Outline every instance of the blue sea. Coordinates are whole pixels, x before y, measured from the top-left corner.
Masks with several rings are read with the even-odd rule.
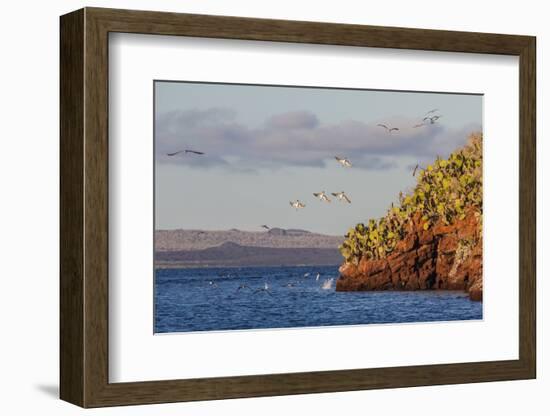
[[[336,292],[335,285],[338,275],[338,266],[327,266],[215,268],[179,269],[157,269],[155,279],[155,333],[257,329],[266,328],[317,327],[321,326],[471,320],[482,320],[482,303],[470,301],[466,293],[453,291],[416,291]]]

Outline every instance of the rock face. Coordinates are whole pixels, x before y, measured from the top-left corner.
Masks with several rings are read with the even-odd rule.
[[[383,259],[373,260],[362,257],[357,264],[345,263],[339,269],[340,275],[336,285],[336,291],[401,290],[420,290],[435,289],[468,291],[471,300],[481,301],[483,289],[482,274],[482,239],[480,233],[481,226],[478,213],[470,210],[463,220],[459,220],[448,226],[440,221],[426,231],[419,214],[414,216],[409,224],[405,237],[397,243],[392,253]]]

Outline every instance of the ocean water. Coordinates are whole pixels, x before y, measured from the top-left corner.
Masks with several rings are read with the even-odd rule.
[[[482,303],[470,301],[466,293],[453,291],[421,291],[335,292],[335,285],[338,274],[338,266],[302,266],[298,267],[260,267],[181,269],[157,269],[155,277],[155,333],[302,327],[442,321],[482,319]],[[316,280],[317,272],[321,276]]]

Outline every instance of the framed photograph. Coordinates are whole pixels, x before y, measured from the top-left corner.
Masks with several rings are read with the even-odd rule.
[[[536,378],[535,287],[535,114],[535,37],[91,8],[61,16],[61,211],[60,398],[83,407],[94,407],[523,379]]]

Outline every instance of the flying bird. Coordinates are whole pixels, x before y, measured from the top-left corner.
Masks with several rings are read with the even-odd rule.
[[[343,190],[342,192],[332,193],[332,195],[338,199],[338,200],[348,202],[346,203],[351,203],[351,201],[345,193]]]
[[[435,124],[435,122],[443,116],[439,115],[435,115],[433,116],[427,116],[423,118],[423,121],[428,121],[430,125],[431,124]]]
[[[331,202],[330,198],[326,195],[325,191],[324,191],[317,193],[313,193],[313,195],[321,201],[330,203]]]
[[[305,208],[305,204],[298,200],[294,201],[290,201],[291,208],[292,207],[296,209],[296,210],[300,209]]]
[[[260,227],[266,229],[266,230],[270,230],[270,227],[264,224],[265,225],[261,225]]]
[[[188,149],[184,149],[171,153],[167,153],[167,156],[173,156],[177,155],[181,153],[185,153],[186,154],[190,153],[198,155],[203,155],[206,153],[202,152]]]
[[[389,133],[391,133],[393,131],[399,131],[399,128],[395,127],[390,127],[384,124],[377,124],[378,127],[382,127],[383,128]]]
[[[419,166],[418,164],[417,164],[414,169],[413,172],[412,176],[414,177],[416,173]]]
[[[442,115],[433,114],[440,111],[436,108],[425,113],[422,119],[422,122],[414,125],[413,128],[417,128],[426,126],[428,124],[434,124],[441,116]],[[434,115],[429,115],[432,114]]]
[[[317,273],[316,277],[316,281],[319,281],[320,275],[320,273]]]
[[[307,271],[303,276],[305,278],[309,277],[310,275],[309,271],[308,273]]]
[[[352,163],[346,158],[340,158],[342,157],[335,156],[336,161],[339,163],[344,167],[352,167]]]

